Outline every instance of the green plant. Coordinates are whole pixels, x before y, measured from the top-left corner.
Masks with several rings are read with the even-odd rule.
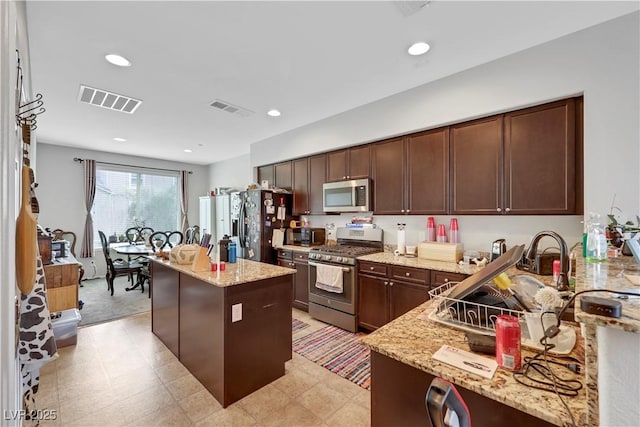
[[[620,214],[624,214],[621,209],[615,205],[616,194],[614,194],[609,214],[606,216],[609,218],[609,222],[608,226],[612,229],[617,228],[622,232],[635,232],[640,231],[640,216],[636,215],[636,221],[635,225],[630,219],[623,223],[620,223],[617,219],[614,212],[616,211]]]

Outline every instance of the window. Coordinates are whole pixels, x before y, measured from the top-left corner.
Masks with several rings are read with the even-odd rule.
[[[130,226],[147,226],[159,231],[170,231],[179,230],[181,222],[179,179],[179,173],[170,171],[160,171],[129,167],[97,164],[96,169],[96,192],[92,212],[94,228],[94,246],[101,246],[98,231],[103,231],[108,238],[120,238]]]

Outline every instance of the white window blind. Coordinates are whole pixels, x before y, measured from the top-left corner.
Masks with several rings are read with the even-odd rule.
[[[96,193],[92,212],[94,228],[94,246],[101,247],[98,230],[103,231],[107,238],[123,236],[128,228],[136,226],[150,227],[156,231],[174,231],[180,228],[180,216],[179,172],[170,171],[154,170],[124,166],[102,164],[98,163],[96,167]]]

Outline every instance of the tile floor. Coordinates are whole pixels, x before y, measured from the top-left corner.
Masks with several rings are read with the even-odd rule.
[[[370,426],[370,392],[294,353],[293,359],[286,364],[286,375],[224,409],[151,332],[151,313],[144,313],[111,322],[78,328],[78,345],[59,349],[59,358],[42,369],[37,403],[39,409],[56,410],[56,421],[41,422],[41,426],[312,426]],[[306,334],[325,325],[294,308],[293,316],[309,324],[308,328],[296,332],[294,338]]]

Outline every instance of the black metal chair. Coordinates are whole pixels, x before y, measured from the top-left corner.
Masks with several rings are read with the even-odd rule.
[[[187,244],[195,244],[199,243],[200,239],[200,229],[198,225],[194,225],[189,227],[184,231],[184,243]]]
[[[130,262],[120,258],[112,259],[109,252],[109,248],[107,239],[105,235],[102,231],[98,231],[99,233],[107,268],[106,279],[108,286],[108,290],[110,290],[112,297],[114,293],[114,287],[113,283],[116,276],[128,275],[133,284],[133,275],[135,272],[138,276],[137,280],[140,280],[140,271],[142,267],[142,264],[135,262]]]
[[[168,248],[172,248],[177,245],[182,243],[184,239],[184,235],[179,231],[168,232],[160,231],[156,231],[149,236],[149,244],[157,251],[162,251]],[[150,269],[149,263],[141,267],[138,277],[137,285],[138,285],[142,288],[142,292],[144,292],[144,282],[149,281],[149,288],[151,288]],[[151,290],[149,292],[149,298],[151,295]]]

